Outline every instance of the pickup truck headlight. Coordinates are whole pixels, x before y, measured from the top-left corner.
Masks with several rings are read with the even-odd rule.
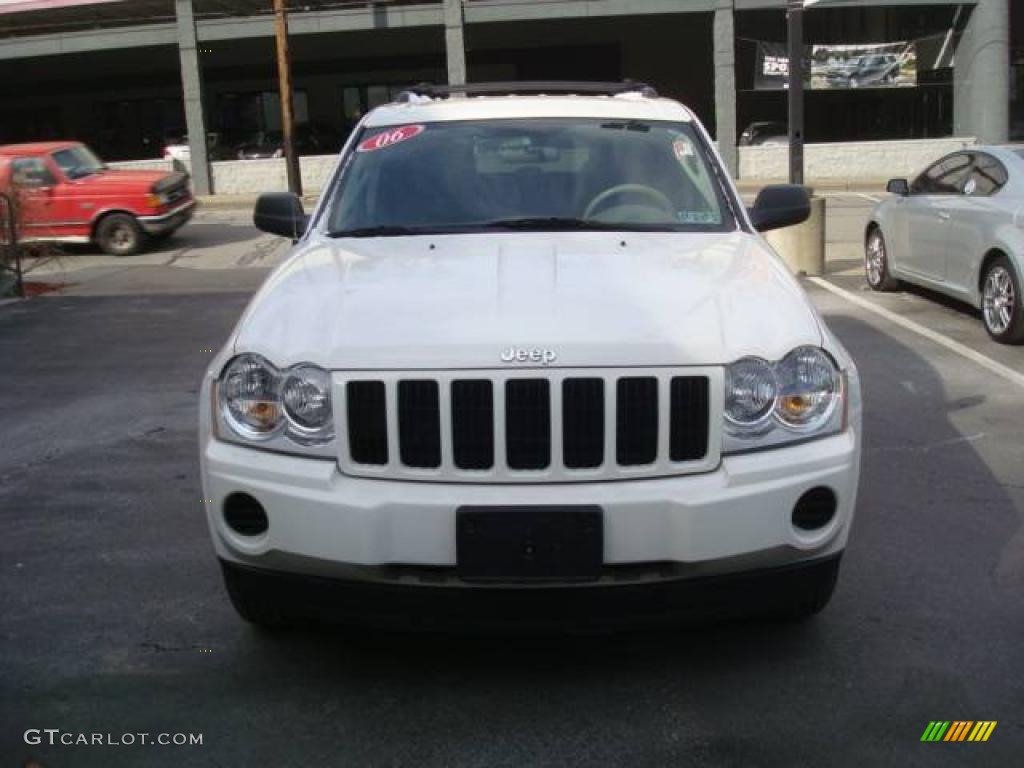
[[[329,455],[334,433],[330,388],[330,373],[311,364],[301,364],[282,371],[265,358],[254,354],[242,354],[230,361],[219,377],[217,402],[220,422],[228,429],[220,431],[220,436],[232,441],[247,444],[259,444],[263,447],[280,451]]]
[[[828,353],[818,347],[804,346],[793,350],[780,361],[771,362],[756,358],[744,358],[726,367],[725,420],[723,434],[723,453],[740,453],[835,434],[845,428],[846,400],[845,376]]]

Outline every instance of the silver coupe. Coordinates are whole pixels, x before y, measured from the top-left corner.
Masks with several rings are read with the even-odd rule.
[[[1024,344],[1024,305],[1021,286],[1024,273],[1024,146],[979,146],[952,153],[932,164],[912,181],[892,179],[886,188],[893,196],[879,203],[872,213],[865,233],[865,270],[868,286],[877,291],[895,290],[901,280],[941,292],[980,309],[985,328],[995,341],[1010,344]]]

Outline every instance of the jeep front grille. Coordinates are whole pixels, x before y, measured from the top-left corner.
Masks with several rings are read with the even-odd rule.
[[[719,461],[721,398],[721,368],[694,369],[548,370],[334,374],[341,468],[348,474],[373,477],[454,482],[556,482],[621,479],[693,473],[713,469]]]

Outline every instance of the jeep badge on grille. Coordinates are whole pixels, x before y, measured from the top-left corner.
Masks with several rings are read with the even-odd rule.
[[[505,363],[539,363],[546,366],[554,362],[557,358],[557,354],[554,350],[545,348],[530,348],[510,347],[502,351],[501,356],[501,360]]]

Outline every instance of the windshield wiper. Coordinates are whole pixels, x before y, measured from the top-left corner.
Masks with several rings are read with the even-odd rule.
[[[428,234],[427,230],[396,225],[381,225],[329,231],[328,236],[334,238],[352,237],[357,238],[402,236]]]
[[[570,217],[524,217],[522,218],[503,219],[486,222],[479,225],[483,229],[534,230],[595,230],[599,231],[622,230],[624,225]]]
[[[672,224],[650,224],[607,222],[569,217],[526,217],[520,218],[496,220],[480,224],[480,229],[498,229],[536,231],[564,231],[568,230],[585,231],[674,231]]]

